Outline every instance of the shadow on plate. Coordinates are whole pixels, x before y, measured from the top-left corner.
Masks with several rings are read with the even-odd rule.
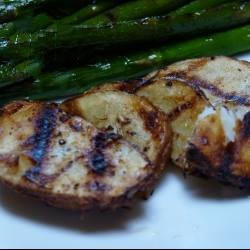
[[[235,200],[247,198],[250,196],[250,190],[244,190],[227,185],[219,183],[218,181],[210,179],[202,178],[197,177],[188,175],[186,177],[181,170],[177,167],[172,166],[170,169],[171,174],[176,176],[180,182],[182,182],[187,193],[190,192],[194,198],[211,200],[214,200],[218,202],[228,200],[228,201],[233,200]]]
[[[49,207],[40,202],[18,194],[9,190],[2,186],[0,186],[0,203],[3,209],[15,216],[30,220],[42,224],[73,230],[86,233],[94,233],[111,231],[126,230],[129,222],[135,220],[145,217],[146,204],[143,202],[137,202],[131,210],[121,209],[115,212],[87,212],[83,214],[67,211]],[[183,173],[176,167],[170,167],[168,173],[162,180],[158,188],[167,188],[166,182],[173,177],[183,184],[183,189],[195,199],[201,199],[214,200],[219,202],[230,201],[234,201],[238,199],[244,199],[249,197],[250,192],[246,190],[240,190],[236,188],[225,186],[212,180],[202,179],[190,176],[184,177]]]
[[[0,201],[1,207],[9,213],[11,213],[15,216],[34,221],[40,224],[45,224],[50,226],[63,228],[77,231],[87,233],[93,233],[104,232],[116,230],[125,230],[129,222],[130,221],[144,216],[143,204],[141,203],[136,204],[133,209],[121,209],[115,212],[93,212],[79,213],[62,210],[54,208],[47,206],[41,202],[22,195],[16,193],[9,190],[2,186],[0,186]]]

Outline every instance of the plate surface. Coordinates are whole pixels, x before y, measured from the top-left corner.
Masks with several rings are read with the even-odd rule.
[[[0,248],[120,248],[246,248],[250,248],[250,217],[248,213],[250,209],[250,192],[242,191],[232,188],[223,186],[213,181],[208,181],[190,177],[184,179],[182,173],[176,169],[172,168],[168,172],[150,201],[140,203],[132,210],[122,210],[114,214],[110,213],[90,213],[82,215],[47,207],[39,202],[31,200],[13,193],[0,186],[0,221],[1,225],[0,236]],[[250,62],[250,53],[239,57]]]

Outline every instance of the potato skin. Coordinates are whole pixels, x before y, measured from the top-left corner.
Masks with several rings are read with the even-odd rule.
[[[14,190],[34,197],[56,207],[74,210],[109,209],[113,210],[130,204],[137,194],[152,191],[157,181],[158,176],[155,172],[155,168],[146,157],[135,147],[116,134],[100,131],[82,118],[61,110],[57,105],[31,102],[15,102],[6,106],[1,110],[0,121],[0,181]]]

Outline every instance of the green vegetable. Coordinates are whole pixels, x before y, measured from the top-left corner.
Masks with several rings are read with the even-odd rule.
[[[171,11],[191,1],[192,0],[136,0],[126,3],[122,4],[100,15],[86,21],[85,24],[88,25],[101,25],[106,24],[112,22],[118,22],[128,20],[132,20],[140,18],[166,14]]]
[[[73,10],[77,8],[81,8],[88,3],[90,3],[101,2],[98,0],[93,1],[89,0],[72,0],[68,1],[62,0],[2,0],[0,4],[0,23],[4,23],[7,22],[12,21],[18,17],[23,16],[25,16],[26,12],[32,10],[40,10],[45,8],[43,7],[47,7],[49,10],[53,9],[56,13],[55,9],[59,8],[63,9],[65,13],[69,13]]]
[[[19,32],[32,32],[32,33],[42,29],[46,28],[55,21],[54,20],[54,19],[44,13],[38,14],[40,15],[33,16],[33,12],[32,14],[27,14],[27,15],[12,22],[0,25],[0,38],[7,38],[14,34],[18,31]]]
[[[93,3],[88,5],[71,15],[65,17],[58,21],[56,21],[46,13],[42,13],[38,15],[34,16],[33,10],[31,13],[27,13],[25,16],[13,21],[14,22],[7,23],[0,25],[0,38],[7,38],[17,32],[29,32],[33,33],[46,28],[50,25],[55,24],[49,28],[54,28],[56,24],[76,24],[84,21],[118,4],[116,0],[106,2],[100,1],[96,1]]]
[[[40,60],[30,60],[20,64],[15,67],[10,63],[0,65],[0,88],[6,87],[18,82],[24,81],[24,80],[29,78],[32,76],[37,76],[41,74],[41,68],[42,64]]]
[[[47,1],[45,0],[3,0],[3,1],[0,5],[0,23],[4,23],[12,20],[19,16],[24,15],[27,9],[33,8],[38,6]]]
[[[0,102],[3,104],[12,100],[25,98],[32,99],[53,99],[60,98],[82,93],[92,87],[108,81],[119,80],[123,80],[142,76],[151,71],[180,60],[204,56],[227,55],[231,55],[250,50],[250,25],[215,34],[198,38],[185,42],[145,52],[141,52],[123,57],[103,62],[99,62],[94,65],[64,72],[58,72],[42,75],[34,84],[26,86],[20,86],[13,89],[2,90],[0,96]]]
[[[74,14],[70,16],[63,19],[62,21],[67,24],[74,23],[74,24],[83,22],[84,21],[97,15],[102,12],[115,6],[120,3],[116,0],[111,0],[107,1],[93,1],[93,3],[80,10]]]
[[[206,9],[218,6],[225,3],[233,2],[233,0],[196,0],[170,13],[169,15],[174,16],[188,14],[190,14],[206,10]]]
[[[221,6],[198,14],[186,15],[173,17],[155,18],[149,18],[142,21],[135,21],[125,22],[99,27],[95,27],[67,25],[57,25],[57,27],[48,29],[35,34],[18,34],[14,36],[8,41],[4,41],[0,42],[0,59],[14,58],[17,60],[25,60],[31,57],[39,57],[42,52],[46,49],[53,49],[63,47],[69,47],[87,45],[111,46],[119,44],[130,44],[151,42],[168,41],[175,37],[195,35],[208,32],[212,32],[246,23],[250,20],[250,3],[246,2],[241,4],[237,3],[227,4]]]

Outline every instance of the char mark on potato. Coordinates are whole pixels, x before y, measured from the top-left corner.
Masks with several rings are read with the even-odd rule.
[[[43,162],[49,149],[50,144],[52,135],[56,125],[57,116],[58,110],[53,107],[47,106],[40,112],[39,117],[38,116],[36,123],[36,134],[32,137],[32,141],[34,142],[33,150],[32,148],[30,155],[32,159],[35,163],[35,167],[29,170],[25,173],[25,177],[30,181],[36,183],[40,185],[44,185],[47,178],[43,177],[42,177],[41,173],[43,165]]]

